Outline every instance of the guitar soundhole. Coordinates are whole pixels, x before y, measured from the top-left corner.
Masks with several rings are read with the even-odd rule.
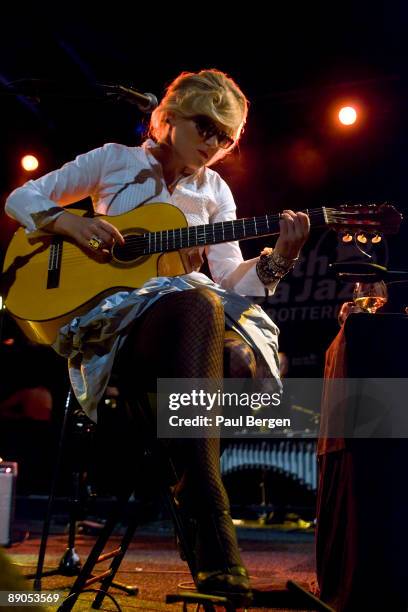
[[[125,245],[115,244],[112,250],[112,255],[114,260],[119,263],[126,264],[134,262],[140,258],[146,256],[146,250],[143,238],[143,231],[139,233],[128,233],[124,235]]]

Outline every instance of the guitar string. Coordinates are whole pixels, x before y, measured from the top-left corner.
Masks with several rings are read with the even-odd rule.
[[[187,226],[180,228],[170,228],[167,230],[160,230],[156,232],[149,232],[135,236],[128,236],[125,246],[129,246],[133,243],[140,245],[144,242],[149,242],[148,236],[156,236],[155,240],[160,242],[170,239],[162,235],[168,233],[173,233],[173,237],[169,240],[175,240],[176,244],[180,240],[180,236],[174,236],[174,233],[180,234],[182,232],[182,239],[192,240],[193,242],[197,239],[195,235],[199,230],[203,231],[202,236],[207,240],[207,233],[212,234],[217,233],[222,235],[227,231],[239,234],[243,234],[235,238],[233,234],[227,241],[246,238],[245,232],[240,225],[233,229],[231,225],[244,220],[250,232],[253,227],[263,230],[259,233],[259,237],[271,235],[267,230],[270,223],[273,223],[279,220],[279,216],[268,216],[267,222],[264,215],[259,217],[232,220],[210,224],[195,226]],[[308,213],[311,218],[324,216],[321,210],[313,210]],[[338,218],[329,211],[330,218],[332,223],[343,221],[342,217]],[[195,246],[200,246],[199,240]],[[211,240],[207,244],[214,244]],[[256,238],[257,234],[250,237]]]
[[[163,249],[163,244],[160,249],[148,251],[143,245],[134,245],[130,248],[125,248],[125,253],[116,252],[116,258],[124,263],[130,263],[134,260],[141,257],[149,257],[153,255],[159,255],[174,253],[186,248],[200,248],[208,245],[198,244],[192,245],[189,247],[183,246],[176,243],[175,245],[166,245]],[[64,265],[73,264],[83,261],[83,256],[90,256],[91,252],[82,251],[82,253],[78,252],[72,255],[67,255],[63,256]],[[109,263],[110,259],[106,260],[101,260],[100,263]],[[220,244],[223,242],[219,241],[214,244]]]
[[[146,241],[141,237],[130,244],[126,243],[123,247],[117,247],[116,256],[119,260],[128,261],[129,263],[134,259],[140,257],[148,257],[152,255],[159,255],[167,253],[173,253],[186,248],[199,248],[216,244],[222,244],[222,242],[230,242],[244,239],[244,236],[238,236],[232,237],[222,240],[223,237],[221,233],[218,237],[216,234],[214,242],[205,240],[203,242],[197,241],[190,241],[193,243],[186,246],[177,239],[175,241],[158,238],[157,243],[158,248],[148,250]],[[63,256],[64,264],[78,262],[83,260],[83,254],[87,255],[91,254],[83,250],[82,254],[78,251],[77,253]],[[269,236],[273,234],[261,233],[258,237]],[[125,249],[121,253],[120,249]],[[102,260],[101,263],[107,263]],[[256,235],[251,238],[256,238]]]
[[[221,243],[225,233],[233,231],[230,225],[225,225],[242,221],[240,219],[223,222],[224,228],[220,221],[215,224],[211,224],[196,226],[187,226],[180,228],[172,228],[168,230],[160,230],[157,232],[150,232],[151,237],[156,234],[157,238],[154,239],[158,242],[162,242],[167,240],[159,234],[170,232],[182,233],[182,240],[195,242],[196,236],[196,231],[203,227],[209,229],[204,231],[204,238],[207,240],[206,232],[211,233],[211,238],[215,237],[215,241],[209,240],[207,245]],[[279,220],[279,215],[269,215],[267,223],[264,216],[252,218],[245,218],[247,231],[251,231],[254,228],[260,230],[259,237],[276,234],[278,231],[270,233],[267,231],[269,224]],[[139,250],[143,251],[139,255],[144,255],[145,246],[149,242],[148,233],[130,236],[126,239],[126,245],[117,247],[126,249],[128,253],[137,255]],[[180,244],[180,236],[175,237],[175,248],[169,252],[173,252],[185,247]],[[321,208],[309,211],[309,216],[313,217],[317,215],[322,216]],[[225,242],[237,240],[245,238],[245,232],[240,236],[226,238]],[[65,256],[64,262],[72,261],[73,257]],[[78,261],[83,258],[79,254],[73,258]],[[234,230],[238,233],[243,230],[240,226]],[[204,246],[198,241],[193,246]],[[251,238],[256,238],[258,234],[254,234]]]
[[[196,226],[185,226],[181,228],[170,228],[167,230],[159,230],[156,232],[149,232],[135,236],[130,236],[127,240],[127,244],[131,244],[132,240],[138,242],[142,239],[148,241],[147,235],[157,235],[168,232],[175,232],[180,233],[180,230],[185,233],[193,233],[193,234],[201,228],[207,228],[209,229],[204,229],[204,237],[206,233],[220,232],[231,231],[231,224],[236,224],[239,226],[233,231],[242,232],[243,230],[239,224],[245,221],[246,227],[253,225],[256,227],[263,225],[267,231],[269,223],[270,224],[280,220],[280,215],[263,215],[255,217],[250,217],[226,221],[224,222],[217,222],[214,224],[203,224]],[[309,217],[316,216],[322,217],[324,214],[321,209],[309,210]],[[245,238],[245,231],[241,238]],[[234,236],[231,236],[230,240],[234,240]],[[269,235],[266,231],[263,235]],[[256,234],[252,237],[257,238]],[[269,220],[265,220],[266,216]],[[183,239],[188,237],[183,236]],[[209,228],[214,228],[215,226],[215,230]],[[194,235],[192,238],[194,241]]]
[[[117,248],[126,250],[126,254],[130,257],[138,257],[169,252],[174,252],[186,247],[182,247],[182,240],[193,242],[192,247],[197,247],[231,241],[246,239],[245,232],[240,235],[233,235],[223,240],[225,233],[233,231],[231,225],[242,220],[238,219],[221,223],[175,228],[131,236],[126,239],[126,244]],[[267,222],[265,216],[250,218],[245,218],[247,231],[251,232],[254,228],[260,232],[249,238],[254,238],[277,234],[278,232],[268,233],[269,224],[279,219],[280,215],[270,215]],[[353,214],[360,216],[360,223],[362,213],[357,211],[341,211],[325,208],[328,224],[340,223]],[[174,248],[163,248],[146,253],[146,247],[150,240],[163,246],[163,242],[169,244],[174,243]],[[325,217],[322,209],[314,209],[307,211],[312,222],[317,217]],[[64,263],[69,263],[82,260],[82,256],[79,253],[73,256],[65,256]],[[201,236],[205,243],[200,243],[200,236],[197,240],[197,231],[201,228],[207,228]],[[234,229],[234,234],[243,232],[243,228],[239,227]],[[169,233],[178,233],[169,237]],[[148,238],[149,234],[155,238]],[[207,237],[207,233],[212,234]]]

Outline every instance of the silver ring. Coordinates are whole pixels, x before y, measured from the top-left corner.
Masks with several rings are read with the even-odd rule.
[[[97,250],[101,247],[103,242],[102,239],[101,239],[95,235],[93,235],[90,239],[88,243],[89,247],[93,249],[93,250]]]

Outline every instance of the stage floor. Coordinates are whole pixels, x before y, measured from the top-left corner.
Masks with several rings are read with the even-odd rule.
[[[181,560],[176,549],[171,527],[167,521],[148,524],[139,530],[130,546],[117,575],[118,580],[127,584],[136,584],[139,589],[139,595],[130,598],[113,587],[110,591],[125,612],[140,608],[154,610],[181,609],[181,604],[165,605],[165,597],[167,593],[175,593],[181,586],[192,586],[192,580],[186,563]],[[293,526],[255,527],[255,524],[237,528],[243,559],[249,570],[253,586],[257,588],[265,588],[270,585],[274,588],[283,588],[288,579],[294,580],[314,592],[316,585],[315,572],[314,535],[311,530],[300,530]],[[40,540],[39,533],[40,524],[33,524],[30,529],[30,537],[21,544],[14,545],[6,551],[12,561],[18,565],[21,573],[34,572]],[[46,568],[50,569],[56,567],[66,546],[67,536],[61,531],[57,534],[55,526],[47,547]],[[74,579],[62,576],[44,577],[42,585],[43,590],[57,590],[67,594]],[[83,562],[95,540],[93,536],[78,535],[76,549]],[[93,599],[91,592],[82,595],[73,610],[90,610],[90,603]],[[102,610],[115,610],[114,603],[106,597]],[[112,537],[105,551],[114,548],[119,539],[119,535]],[[98,572],[107,567],[108,562],[98,565]]]

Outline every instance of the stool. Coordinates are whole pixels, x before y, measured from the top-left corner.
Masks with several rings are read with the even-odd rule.
[[[105,546],[114,529],[120,518],[128,499],[122,497],[117,503],[114,509],[103,528],[86,561],[75,581],[66,600],[61,605],[57,610],[66,611],[71,610],[80,594],[96,582],[101,582],[100,590],[97,594],[91,608],[99,609],[108,590],[113,585],[119,587],[118,583],[113,581],[117,571],[131,541],[138,524],[138,516],[133,517],[128,526],[119,546],[115,549],[102,555]],[[96,564],[111,559],[112,561],[109,568],[97,576],[91,575]],[[126,590],[129,595],[137,595],[138,591],[138,587],[126,586]],[[119,585],[123,588],[126,585]]]
[[[130,486],[118,499],[112,512],[96,541],[85,563],[75,581],[68,596],[57,609],[65,612],[71,610],[81,593],[96,582],[101,582],[100,589],[92,604],[92,608],[99,609],[111,585],[126,590],[129,594],[134,595],[138,592],[137,588],[124,585],[113,581],[129,545],[140,522],[138,513],[132,516],[121,542],[117,548],[103,555],[104,548],[115,527],[122,516],[133,490]],[[194,557],[191,544],[186,535],[187,531],[182,518],[174,502],[173,491],[168,479],[170,473],[172,476],[171,480],[176,482],[178,478],[174,465],[161,442],[157,440],[148,417],[149,412],[142,398],[138,404],[138,414],[143,426],[144,450],[144,459],[147,468],[153,471],[155,481],[170,511],[178,540],[183,553],[191,572],[195,572]],[[95,565],[109,559],[113,559],[109,568],[97,576],[92,575]]]
[[[25,575],[29,579],[34,578],[34,589],[41,592],[41,581],[44,576],[58,575],[73,576],[79,574],[81,570],[81,562],[75,550],[75,536],[77,512],[80,501],[80,485],[81,475],[79,466],[73,470],[73,492],[70,504],[70,512],[68,546],[61,559],[58,567],[51,570],[43,571],[44,562],[52,514],[61,467],[64,449],[66,441],[68,422],[74,420],[78,430],[80,425],[85,435],[91,433],[95,426],[76,406],[71,388],[66,397],[65,407],[51,489],[48,501],[47,509],[43,527],[37,566],[35,574]],[[137,588],[116,582],[115,586],[131,594],[137,594]],[[95,582],[103,577],[93,577]],[[109,531],[108,537],[114,526],[115,522]],[[112,520],[107,522],[111,524]]]

